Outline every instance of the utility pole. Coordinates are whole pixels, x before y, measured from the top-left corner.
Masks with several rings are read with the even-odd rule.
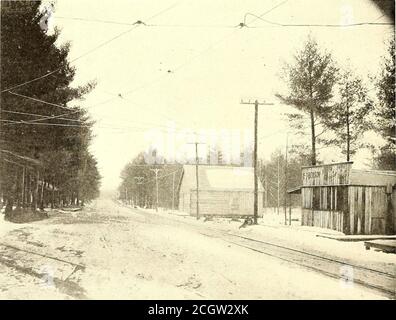
[[[285,173],[284,192],[284,209],[285,221],[285,225],[287,225],[287,191],[288,173],[288,137],[289,133],[287,131],[286,140],[285,159],[285,169],[284,167]]]
[[[159,197],[158,190],[158,174],[159,170],[162,170],[158,168],[154,168],[156,169],[149,169],[154,172],[155,172],[156,188],[156,210],[158,213],[158,201]]]
[[[267,179],[266,177],[264,183],[265,199],[265,213],[267,213],[268,205],[268,184]]]
[[[174,206],[175,192],[175,180],[176,172],[174,171],[172,175],[173,175],[172,180],[172,211],[174,210]]]
[[[141,185],[143,180],[144,180],[144,177],[142,176],[136,176],[133,178],[137,181],[136,183],[137,185]],[[136,201],[135,205],[139,206],[140,199],[139,194],[140,196],[140,191],[138,187],[136,198],[135,196],[135,203]]]
[[[280,154],[278,155],[277,166],[277,213],[279,216],[280,199]]]
[[[189,143],[190,144],[195,144],[196,161],[195,165],[196,169],[196,217],[197,221],[200,217],[199,214],[199,175],[198,168],[199,164],[198,149],[198,145],[201,144],[205,144],[204,143],[197,142]]]
[[[273,105],[272,103],[260,102],[257,100],[253,101],[255,102],[249,101],[251,100],[245,101],[241,100],[240,104],[254,105],[255,107],[254,129],[254,152],[253,156],[254,172],[254,224],[257,224],[258,212],[258,185],[257,164],[257,146],[258,114],[258,106],[261,105]]]

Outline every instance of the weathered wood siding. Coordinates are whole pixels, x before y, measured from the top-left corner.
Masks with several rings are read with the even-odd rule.
[[[377,186],[330,186],[326,187],[302,188],[302,225],[313,226],[332,229],[349,234],[385,234],[387,208],[388,207],[386,191],[385,187]]]
[[[370,186],[350,186],[349,189],[349,222],[349,234],[385,234],[387,209],[388,207],[386,191],[386,187]]]
[[[253,216],[254,196],[253,192],[247,191],[230,191],[208,190],[203,190],[199,192],[199,207],[200,215],[205,216],[220,216],[229,217],[236,216]],[[196,215],[196,191],[192,189],[191,193],[190,209],[187,211],[192,215]],[[262,199],[262,192],[259,192],[258,197],[258,201],[259,215],[262,215],[263,200]]]
[[[393,189],[392,198],[392,202],[393,218],[393,232],[396,233],[396,188]]]
[[[344,232],[344,217],[347,205],[346,199],[347,191],[347,187],[343,186],[332,186],[328,187],[302,188],[302,225],[322,227]]]
[[[396,194],[394,190],[392,198],[388,192],[386,185],[394,181],[394,175],[384,172],[376,172],[352,170],[352,162],[306,167],[302,168],[302,225],[314,226],[333,229],[348,234],[386,234],[392,232],[392,226],[396,227],[396,223],[394,218],[396,209]]]
[[[341,164],[326,165],[320,166],[306,167],[302,169],[302,186],[313,186],[336,185],[347,185],[350,179],[351,163],[339,163]]]

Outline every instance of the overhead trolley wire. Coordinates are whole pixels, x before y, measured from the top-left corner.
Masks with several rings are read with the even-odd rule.
[[[234,28],[235,30],[218,41],[209,45],[209,46],[190,59],[181,64],[172,70],[171,70],[170,74],[174,73],[179,70],[186,66],[200,57],[205,53],[209,51],[235,34],[240,28]],[[122,93],[122,96],[128,95],[145,88],[160,81],[167,76],[169,76],[169,73],[162,75],[147,82],[143,84],[128,91]],[[288,2],[288,0],[285,0],[280,3],[266,11],[258,17],[262,17]],[[113,101],[117,98],[115,97],[95,105],[95,106],[107,103]],[[257,20],[259,18],[255,18],[251,23]],[[242,23],[238,25],[242,27]]]
[[[225,37],[214,43],[190,59],[173,69],[173,72],[177,71],[184,67],[216,46],[224,41],[236,33],[237,29]],[[130,94],[134,92],[142,89],[161,80],[169,74],[165,74],[131,90],[124,93],[122,95]],[[132,28],[110,39],[98,46],[71,61],[73,62],[92,52],[132,30]],[[38,99],[19,94],[12,92],[12,94],[36,101],[64,108],[69,110],[69,108],[62,106],[54,104]],[[256,17],[251,23],[269,13],[289,1],[286,0],[268,10],[262,14]],[[10,90],[14,88],[19,87],[31,82],[41,79],[43,77],[39,77],[30,81],[8,89],[3,90],[2,92],[7,91],[11,93]],[[174,4],[174,5],[149,18],[147,21],[171,9],[178,4]],[[99,103],[92,106],[91,107],[108,103],[118,98],[118,96]],[[62,117],[68,114],[63,114],[65,115],[49,116],[41,119],[52,119]],[[28,124],[30,122],[15,122],[18,123]],[[143,24],[140,20],[141,23],[134,25],[137,26]],[[242,22],[239,26],[243,27]],[[80,112],[79,110],[71,113]],[[51,73],[46,74],[48,77]],[[35,121],[33,119],[30,123]],[[55,72],[60,69],[59,67]],[[53,124],[47,124],[50,125],[55,125]]]
[[[215,47],[216,46],[223,42],[236,33],[236,31],[240,30],[240,28],[236,28],[234,27],[235,30],[219,40],[211,44],[206,48],[202,51],[195,55],[190,59],[179,65],[170,72],[170,74],[174,73],[189,64],[194,61],[205,53],[209,51]],[[169,75],[169,73],[168,73],[154,79],[148,82],[129,91],[124,92],[123,94],[125,95],[133,93],[138,90],[140,90],[159,81],[163,79],[164,77]],[[259,17],[261,17],[269,13],[287,2],[288,2],[288,0],[284,0],[284,1],[275,6],[261,14]],[[254,19],[251,23],[257,20],[258,19]],[[238,25],[239,26],[242,24]]]
[[[252,13],[247,13],[245,14],[244,19],[244,23],[248,27],[249,27],[246,23],[246,17],[248,16],[252,16],[269,24],[282,27],[333,27],[338,28],[353,27],[369,25],[378,26],[390,25],[394,25],[394,23],[380,22],[364,22],[345,24],[288,24],[276,22],[266,19],[262,18],[262,16],[258,16]],[[257,26],[253,28],[259,28],[263,26],[261,26]]]
[[[62,105],[52,103],[36,98],[20,94],[10,91],[8,92],[11,94],[17,96],[34,101],[49,105],[58,107],[64,109],[69,110],[71,109],[67,107]]]
[[[143,23],[137,23],[140,21],[137,21],[133,26],[133,27],[127,30],[122,32],[100,44],[97,46],[75,58],[68,63],[72,63],[88,55],[115,40],[130,32],[134,29],[140,26]],[[56,69],[38,77],[14,86],[8,88],[1,91],[1,93],[9,91],[23,86],[39,80],[47,77],[57,72],[63,68],[64,67],[60,67]],[[173,5],[162,10],[156,14],[148,18],[147,21],[149,21],[168,11],[172,9],[180,3],[178,3],[173,4]]]
[[[24,115],[39,117],[41,118],[37,120],[45,120],[41,117],[43,117],[45,118],[46,116],[41,114],[31,113],[22,112],[7,110],[2,109],[1,112],[8,113]],[[85,122],[82,120],[66,118],[63,118],[59,117],[56,119],[70,121],[81,122]]]
[[[177,24],[147,24],[142,21],[137,21],[133,23],[129,22],[125,22],[110,20],[95,19],[91,18],[75,17],[70,17],[56,16],[54,17],[58,19],[71,20],[87,22],[93,22],[106,24],[123,25],[128,25],[133,26],[131,25],[139,24],[143,25],[147,27],[153,27],[176,28],[233,28],[236,26],[232,25],[203,25],[205,24],[199,25]]]

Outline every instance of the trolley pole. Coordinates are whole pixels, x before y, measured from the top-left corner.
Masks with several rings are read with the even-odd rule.
[[[285,221],[285,225],[287,225],[287,198],[288,176],[288,141],[289,133],[287,132],[286,140],[285,157],[285,169],[284,167],[285,172],[284,191],[284,211]],[[289,204],[290,206],[290,203]]]
[[[159,197],[158,186],[158,173],[160,169],[158,168],[154,168],[156,169],[149,169],[155,173],[156,189],[156,211],[158,212]]]
[[[198,170],[199,165],[198,146],[200,144],[205,144],[195,141],[197,142],[189,143],[190,144],[194,144],[195,146],[196,161],[195,165],[196,177],[196,217],[197,221],[200,217],[199,208],[199,168]]]
[[[257,142],[258,120],[258,106],[261,105],[273,105],[273,103],[260,102],[257,100],[253,101],[255,102],[249,101],[251,100],[245,101],[241,100],[240,104],[254,105],[255,109],[254,128],[254,152],[253,156],[254,174],[254,224],[257,224],[258,214],[258,180],[257,159]]]
[[[174,210],[174,206],[175,194],[175,178],[176,172],[173,172],[172,183],[172,211]]]

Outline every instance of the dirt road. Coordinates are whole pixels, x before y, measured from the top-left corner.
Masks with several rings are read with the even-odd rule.
[[[221,236],[221,230],[208,232],[207,225],[160,215],[124,207],[109,199],[100,199],[79,213],[58,213],[47,220],[29,224],[16,225],[4,222],[0,223],[0,298],[5,299],[25,298],[32,299],[189,299],[380,299],[387,298],[386,294],[367,289],[357,284],[341,281],[298,265],[231,242]]]

